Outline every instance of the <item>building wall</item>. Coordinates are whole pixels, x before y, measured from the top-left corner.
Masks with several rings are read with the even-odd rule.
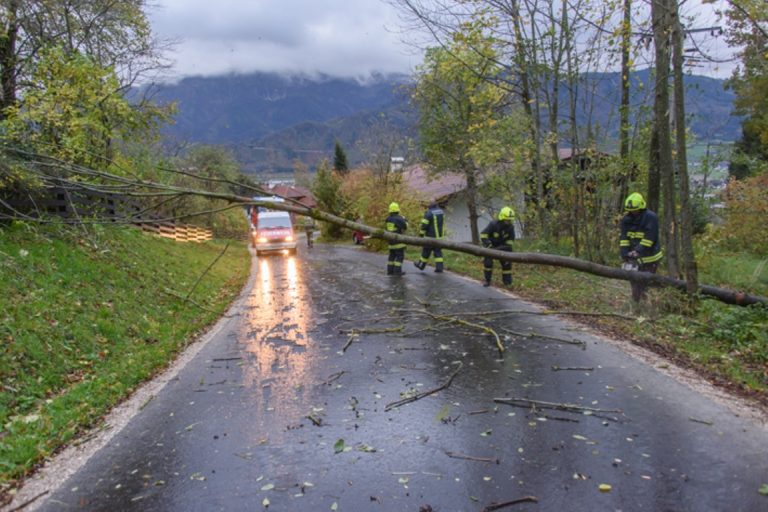
[[[444,206],[446,227],[446,239],[451,241],[471,243],[472,240],[466,194],[460,193],[453,196]],[[482,231],[488,224],[492,220],[491,213],[495,216],[502,207],[508,204],[497,197],[489,201],[485,201],[478,206],[478,232]],[[516,238],[522,238],[523,234],[520,222],[516,219],[515,224]],[[519,213],[522,212],[516,204],[513,208]]]

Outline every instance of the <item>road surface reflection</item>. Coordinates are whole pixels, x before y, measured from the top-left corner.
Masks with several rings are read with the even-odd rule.
[[[256,284],[249,299],[250,311],[246,324],[245,349],[254,356],[246,360],[243,369],[243,385],[253,390],[254,405],[271,419],[285,425],[309,413],[308,399],[305,395],[317,382],[310,363],[317,349],[308,332],[313,326],[311,301],[300,262],[295,256],[259,257]]]

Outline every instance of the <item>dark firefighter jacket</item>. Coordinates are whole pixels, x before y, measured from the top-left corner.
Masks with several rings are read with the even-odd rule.
[[[444,213],[442,209],[438,207],[434,207],[427,209],[421,222],[420,235],[432,238],[443,238],[444,234]]]
[[[385,228],[387,232],[398,234],[403,234],[407,229],[407,220],[398,213],[390,213],[385,222]],[[404,243],[389,241],[389,249],[398,249],[405,248],[406,244]]]
[[[638,263],[645,264],[658,262],[663,256],[659,240],[659,227],[657,215],[653,212],[646,209],[639,215],[635,216],[627,213],[622,219],[621,223],[620,250],[622,259],[628,259],[628,252],[635,251],[639,254]]]
[[[514,225],[510,222],[496,220],[492,220],[488,225],[480,234],[480,239],[484,246],[490,246],[491,248],[503,250],[511,250],[515,235]]]

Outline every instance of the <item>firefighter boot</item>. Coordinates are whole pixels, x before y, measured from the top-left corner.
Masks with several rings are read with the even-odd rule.
[[[444,269],[444,265],[442,261],[439,261],[435,263],[435,272],[438,273],[442,273]]]

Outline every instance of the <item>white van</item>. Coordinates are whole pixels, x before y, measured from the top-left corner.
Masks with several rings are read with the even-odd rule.
[[[297,242],[290,216],[287,212],[277,211],[262,211],[257,214],[252,233],[253,244],[257,255],[268,252],[286,251],[292,254],[296,254]]]

